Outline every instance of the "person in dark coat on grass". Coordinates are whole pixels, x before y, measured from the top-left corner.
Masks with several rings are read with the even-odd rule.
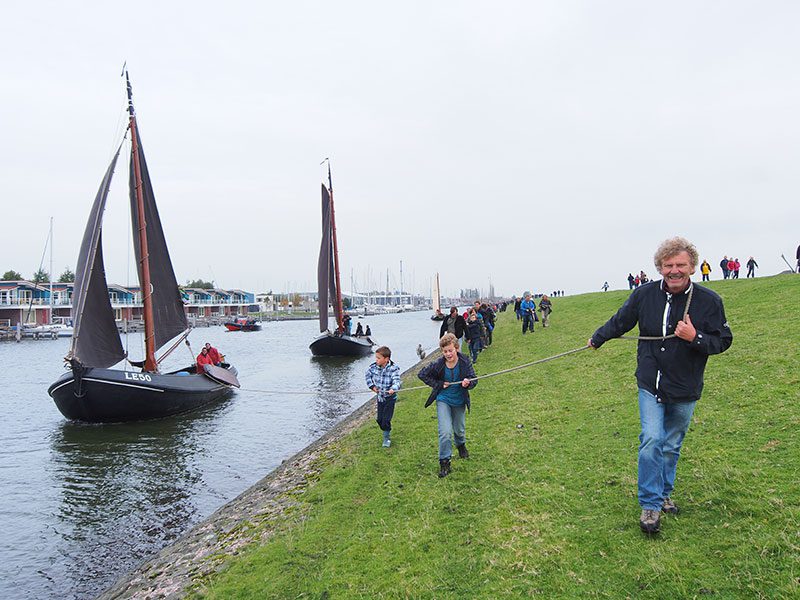
[[[723,274],[723,279],[728,279],[729,277],[728,259],[727,255],[725,255],[719,264]]]
[[[444,333],[453,333],[458,340],[460,350],[461,339],[464,335],[466,327],[466,321],[462,315],[459,315],[457,307],[451,307],[449,313],[444,319],[440,328],[440,338],[446,334]]]
[[[691,421],[694,408],[703,391],[703,374],[709,356],[724,352],[732,343],[733,337],[726,318],[722,300],[715,292],[690,282],[698,261],[698,254],[694,245],[684,238],[676,237],[663,241],[655,255],[655,265],[663,277],[662,281],[636,289],[612,318],[595,332],[588,341],[588,347],[598,348],[607,341],[625,334],[638,323],[640,335],[655,338],[638,341],[636,374],[641,428],[638,458],[638,498],[641,509],[640,526],[643,532],[651,534],[659,532],[661,512],[676,514],[679,509],[671,499],[681,447]]]
[[[439,468],[438,477],[445,477],[451,472],[452,438],[454,438],[460,459],[470,458],[466,446],[465,417],[470,405],[469,390],[477,385],[476,376],[471,361],[457,350],[458,339],[451,333],[446,333],[441,338],[439,343],[443,356],[425,367],[418,374],[418,378],[433,389],[424,407],[436,402],[438,426]]]

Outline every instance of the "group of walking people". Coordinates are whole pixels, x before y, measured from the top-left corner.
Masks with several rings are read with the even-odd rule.
[[[644,284],[648,283],[649,279],[646,273],[642,269],[638,275],[634,275],[631,273],[628,274],[627,280],[629,284],[629,289],[635,289]]]
[[[723,279],[739,279],[741,264],[738,258],[728,258],[726,254],[719,264],[721,270],[723,275]],[[754,272],[758,265],[754,258],[750,256],[746,264],[747,268],[746,278],[755,277]],[[707,260],[704,260],[701,266],[702,281],[709,281],[710,277],[711,267]]]
[[[515,312],[518,320],[522,320],[522,331],[523,335],[529,331],[534,333],[534,324],[540,320],[537,314],[537,307],[534,298],[529,292],[525,292],[522,299],[515,300]],[[542,327],[547,327],[549,324],[549,317],[552,310],[552,302],[547,294],[543,294],[540,300],[538,310],[541,314],[541,319]]]
[[[638,499],[640,507],[639,526],[645,534],[654,534],[660,531],[662,514],[678,514],[679,508],[673,498],[679,455],[697,402],[702,395],[704,370],[709,356],[725,352],[733,340],[721,298],[714,292],[690,281],[698,265],[698,252],[686,238],[676,237],[661,242],[654,256],[654,262],[663,279],[656,285],[641,286],[634,290],[616,313],[588,339],[587,346],[598,350],[605,342],[624,335],[638,324],[639,330],[636,373],[640,422],[638,457]],[[478,384],[472,361],[460,352],[458,331],[464,333],[466,326],[456,309],[450,309],[455,333],[444,327],[438,343],[443,355],[423,368],[417,376],[432,389],[424,406],[437,403],[439,478],[450,475],[453,443],[460,459],[467,459],[470,455],[466,446],[466,414],[471,405],[470,392]],[[391,351],[383,346],[376,351],[376,360],[366,372],[367,386],[378,395],[377,421],[383,433],[383,446],[390,447],[391,418],[400,384],[399,368],[390,361]],[[520,304],[531,301],[529,293]]]

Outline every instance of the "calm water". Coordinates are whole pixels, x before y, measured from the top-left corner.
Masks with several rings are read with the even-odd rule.
[[[229,399],[203,411],[169,419],[132,424],[82,425],[65,421],[45,391],[62,371],[62,358],[70,346],[68,339],[0,343],[2,425],[0,431],[0,598],[92,598],[124,574],[260,479],[286,458],[313,441],[369,398],[366,394],[337,395],[329,390],[364,389],[363,373],[373,357],[353,360],[312,358],[307,346],[317,334],[317,321],[265,322],[262,332],[230,333],[219,327],[197,330],[190,336],[195,352],[208,340],[236,364],[243,389]],[[427,349],[436,346],[439,324],[430,321],[428,311],[365,318],[377,342],[391,346],[394,360],[403,370],[417,362],[416,347],[419,342]],[[175,352],[166,368],[184,366],[191,357],[184,347]],[[130,356],[141,357],[142,335],[131,335],[128,340]],[[271,395],[251,390],[311,390],[308,395]]]

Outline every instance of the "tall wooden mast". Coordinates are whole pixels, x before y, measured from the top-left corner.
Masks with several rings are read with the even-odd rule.
[[[336,228],[333,191],[330,163],[328,159],[328,173],[330,198],[331,220],[334,254],[334,267],[335,273],[336,295],[337,311],[336,309],[337,329],[340,333],[344,333],[343,312],[343,306],[340,279],[340,270],[338,252],[338,246]]]
[[[150,275],[149,255],[146,226],[139,148],[135,112],[132,99],[132,89],[127,70],[126,73],[129,119],[132,144],[132,154],[139,229],[141,288],[144,308],[145,352],[143,371],[156,372],[158,367],[155,356],[155,338],[152,299],[152,287]]]

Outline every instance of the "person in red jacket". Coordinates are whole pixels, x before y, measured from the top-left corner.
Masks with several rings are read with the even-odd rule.
[[[729,275],[731,279],[736,278],[734,277],[735,263],[733,257],[731,257],[728,261],[728,267]]]
[[[204,374],[205,372],[204,366],[209,365],[213,366],[213,362],[209,355],[206,347],[203,347],[200,354],[196,357],[196,368],[198,374]]]
[[[220,354],[217,349],[213,347],[210,343],[206,342],[205,344],[205,348],[207,351],[208,355],[211,360],[213,365],[219,366],[222,362],[222,358]]]
[[[738,279],[741,266],[741,264],[738,258],[737,257],[734,261],[734,272],[733,277],[734,279]]]

